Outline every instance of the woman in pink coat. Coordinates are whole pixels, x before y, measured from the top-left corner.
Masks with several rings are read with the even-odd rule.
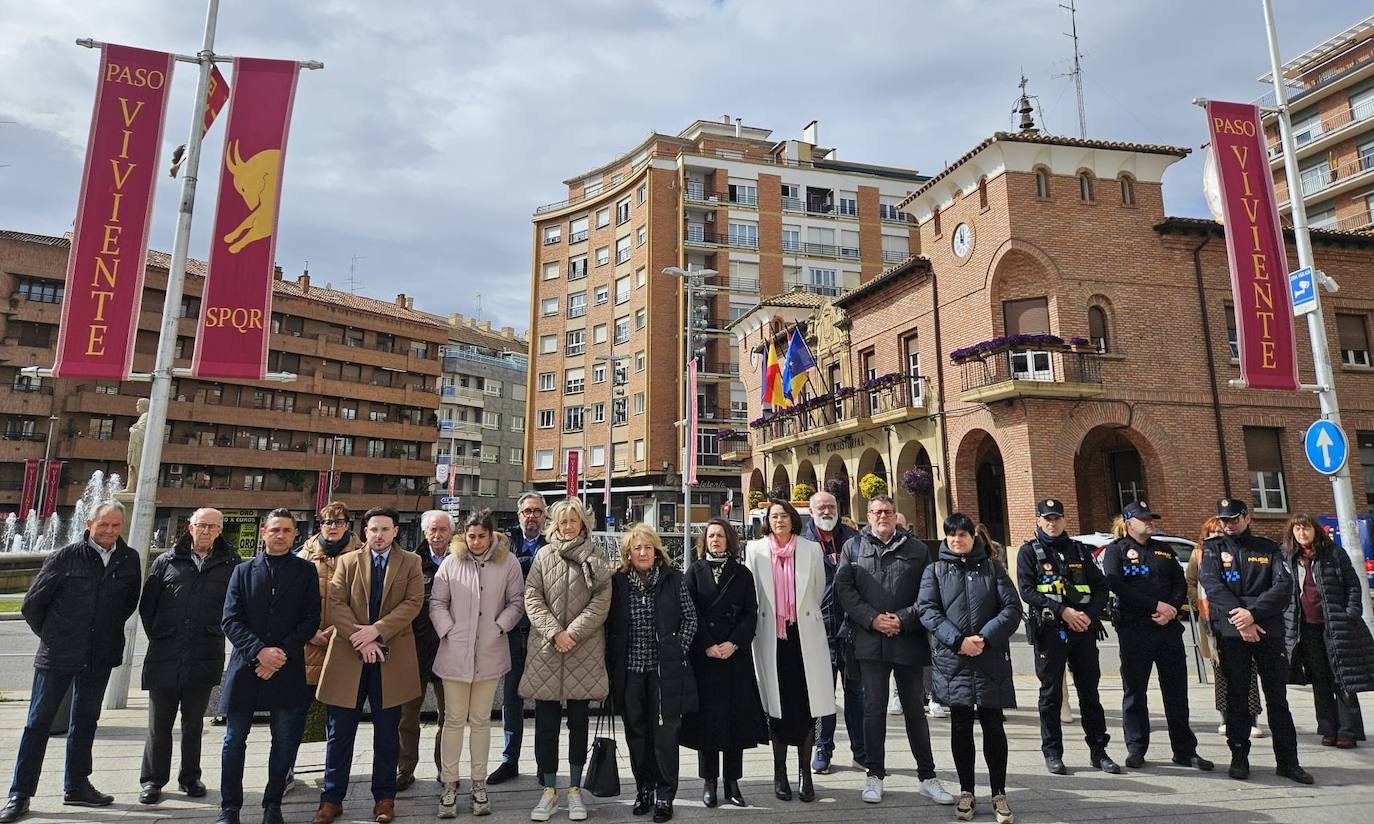
[[[450,552],[434,577],[429,614],[440,643],[433,671],[443,681],[445,718],[441,736],[441,781],[440,818],[456,818],[459,771],[464,726],[470,727],[471,807],[474,816],[491,813],[485,785],[489,747],[491,707],[498,681],[511,667],[507,634],[519,623],[524,613],[524,581],[518,561],[510,552],[504,536],[497,532],[489,509],[468,517],[463,534],[454,537]]]

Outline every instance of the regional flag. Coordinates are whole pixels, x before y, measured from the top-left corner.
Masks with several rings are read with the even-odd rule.
[[[791,334],[787,350],[781,368],[781,378],[782,392],[788,401],[795,403],[799,400],[800,394],[808,379],[808,371],[816,367],[816,363],[798,328],[794,327]]]

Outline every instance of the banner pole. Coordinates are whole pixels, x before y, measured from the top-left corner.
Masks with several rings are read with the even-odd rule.
[[[1299,267],[1310,267],[1316,273],[1300,175],[1285,88],[1283,84],[1277,36],[1271,0],[1261,0],[1264,13],[1280,136]],[[1374,611],[1371,607],[1369,586],[1362,543],[1360,539],[1348,460],[1330,479],[1342,544],[1357,574],[1363,595],[1361,599],[1363,619],[1374,630]],[[1321,388],[1317,395],[1323,418],[1341,427],[1341,419],[1325,328],[1325,317],[1320,298],[1321,288],[1314,290],[1315,309],[1306,316],[1314,363],[1316,384]],[[1325,276],[1319,274],[1316,279],[1324,285]]]
[[[204,125],[204,108],[215,56],[213,51],[219,0],[208,0],[202,50],[198,53],[199,71],[197,91],[192,107],[185,168],[173,249],[170,263],[150,394],[147,426],[138,468],[128,544],[139,554],[144,572],[148,567],[150,543],[155,521],[157,488],[171,384],[179,311],[182,299]],[[111,674],[105,697],[105,709],[122,709],[127,706],[138,617],[135,613],[125,625],[124,661]]]

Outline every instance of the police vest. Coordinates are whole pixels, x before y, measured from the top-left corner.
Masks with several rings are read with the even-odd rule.
[[[1075,605],[1087,604],[1091,599],[1091,590],[1083,566],[1083,560],[1081,550],[1077,564],[1061,558],[1062,565],[1068,568],[1067,576],[1058,571],[1057,565],[1049,560],[1048,554],[1037,536],[1031,540],[1039,570],[1036,587],[1036,591],[1044,595],[1051,600],[1062,601]]]

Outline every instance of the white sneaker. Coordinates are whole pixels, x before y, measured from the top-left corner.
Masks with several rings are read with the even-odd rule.
[[[894,693],[891,697],[887,711],[889,715],[903,715],[903,709],[899,695],[894,692]]]
[[[1259,725],[1252,726],[1251,735],[1252,738],[1264,738],[1267,734],[1265,730]]]
[[[997,824],[1014,824],[1014,816],[1005,795],[997,795],[992,798],[995,816]]]
[[[948,715],[946,708],[939,703],[933,700],[929,703],[928,710],[928,714],[933,718],[944,718]]]
[[[491,815],[491,808],[486,789],[484,785],[477,785],[472,787],[471,798],[471,808],[473,815],[478,816]]]
[[[556,790],[552,788],[544,788],[538,803],[531,812],[530,817],[532,821],[543,822],[550,820],[554,814],[558,810],[558,806]]]
[[[580,788],[570,787],[567,791],[567,805],[570,821],[582,821],[588,819],[588,811],[583,800]]]
[[[864,787],[861,794],[861,800],[866,803],[881,803],[883,795],[883,780],[876,776],[870,775],[865,778]]]
[[[952,805],[956,803],[956,798],[945,789],[938,778],[929,778],[921,781],[917,791],[938,804],[945,805]]]
[[[960,821],[973,821],[976,809],[976,799],[973,793],[969,792],[963,792],[958,800],[958,804],[956,810],[956,819]]]
[[[453,782],[444,784],[439,803],[439,810],[438,817],[442,819],[449,819],[456,818],[457,814],[457,804],[458,786],[457,782]]]
[[[1225,721],[1218,726],[1218,735],[1225,736],[1226,734],[1226,728],[1227,726]]]

